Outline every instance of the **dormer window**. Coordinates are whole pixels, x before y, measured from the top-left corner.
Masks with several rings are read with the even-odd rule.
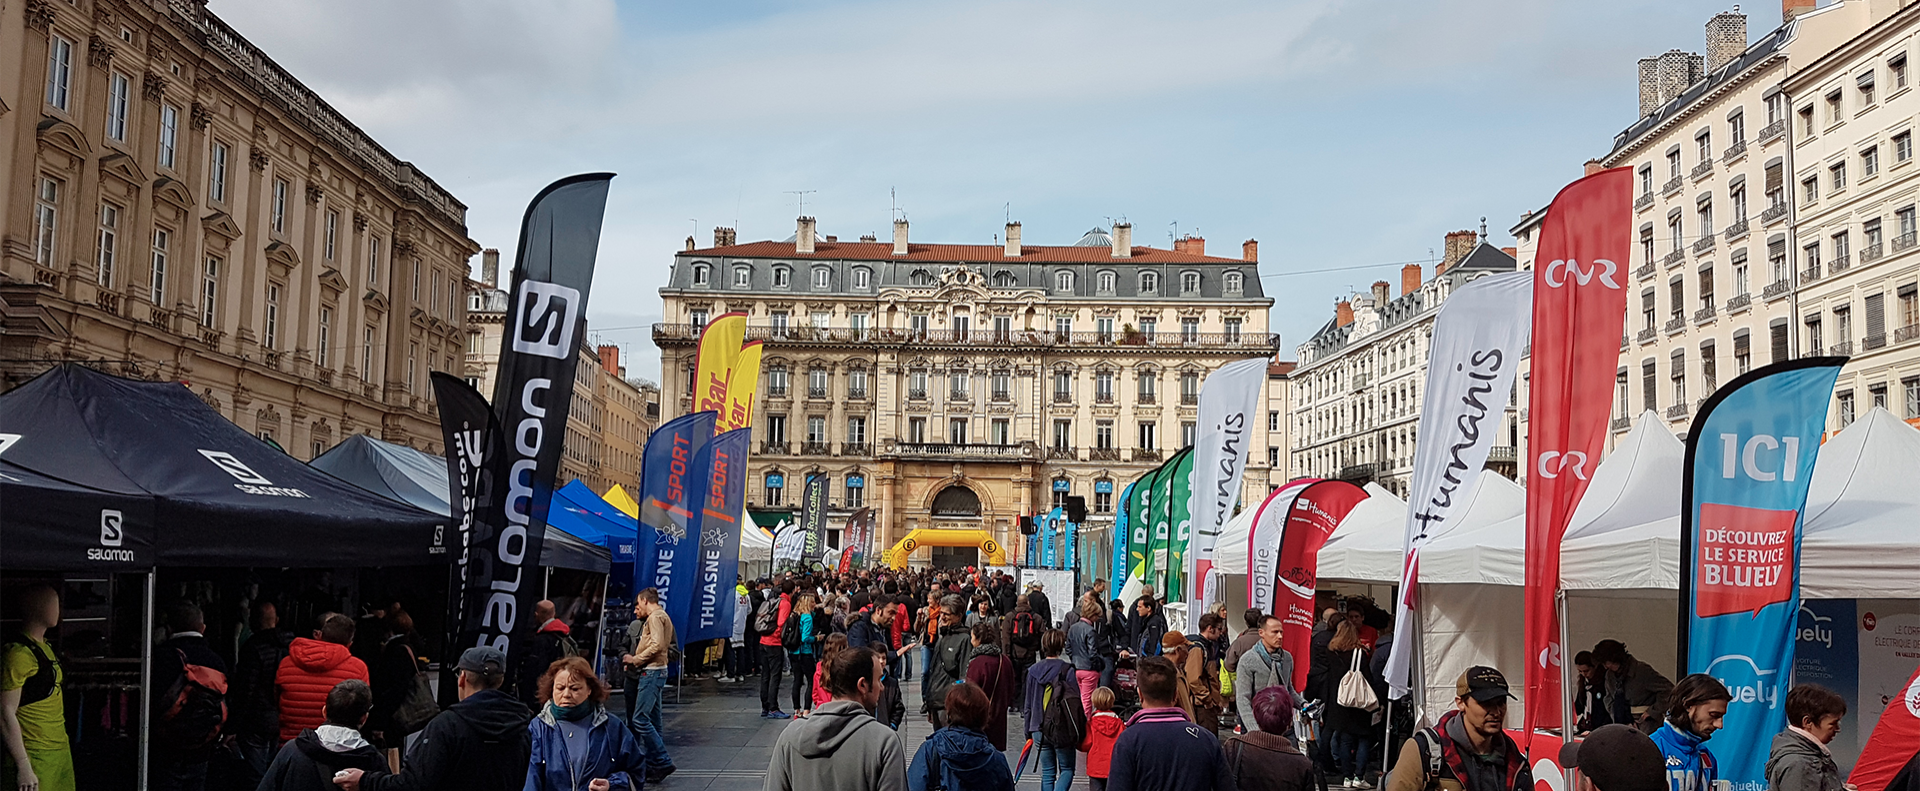
[[[994,283],[996,287],[1005,288],[1010,288],[1017,287],[1018,283],[1018,278],[1014,273],[1007,271],[1001,271],[994,274]]]
[[[1154,272],[1142,272],[1139,277],[1139,292],[1142,294],[1157,294],[1159,290],[1158,274]]]
[[[1056,273],[1056,291],[1067,292],[1071,292],[1073,288],[1073,272],[1066,270],[1061,270]]]
[[[1224,281],[1225,290],[1229,293],[1240,293],[1244,290],[1243,281],[1243,274],[1237,271],[1225,273]]]
[[[831,270],[823,267],[812,269],[812,285],[815,290],[826,290],[830,288],[831,280]]]
[[[1115,291],[1117,276],[1113,271],[1107,270],[1098,273],[1097,280],[1098,291],[1103,294],[1110,294]]]
[[[750,286],[751,282],[752,271],[750,267],[744,266],[738,266],[734,268],[734,276],[733,283],[735,288],[745,288]]]
[[[787,288],[790,284],[790,269],[783,266],[776,266],[773,271],[773,287],[778,288]]]
[[[915,269],[909,276],[909,285],[922,287],[934,285],[934,277],[932,273],[925,269]]]
[[[853,270],[854,288],[858,290],[868,290],[871,286],[871,270],[863,267],[858,267]]]
[[[1183,295],[1198,295],[1201,285],[1201,275],[1197,272],[1184,272],[1181,276],[1181,287]]]
[[[693,285],[698,286],[706,286],[710,284],[710,267],[705,264],[696,264],[692,269]]]

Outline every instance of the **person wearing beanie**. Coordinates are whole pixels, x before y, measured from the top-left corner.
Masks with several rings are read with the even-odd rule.
[[[1579,768],[1579,785],[1574,791],[1666,791],[1666,778],[1663,755],[1647,735],[1628,725],[1610,724],[1596,729],[1582,741],[1564,745],[1559,755],[1562,767]]]

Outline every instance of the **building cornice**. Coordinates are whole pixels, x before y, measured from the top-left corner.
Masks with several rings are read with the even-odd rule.
[[[1688,125],[1706,108],[1728,95],[1744,90],[1766,70],[1787,65],[1787,54],[1783,51],[1777,51],[1708,93],[1696,99],[1683,110],[1650,128],[1634,139],[1624,142],[1600,160],[1602,165],[1609,168],[1616,167],[1638,155],[1648,144],[1664,139],[1670,130]]]

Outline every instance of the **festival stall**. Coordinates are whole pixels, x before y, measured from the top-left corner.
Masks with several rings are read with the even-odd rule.
[[[1399,584],[1405,544],[1406,502],[1376,484],[1367,484],[1369,498],[1356,506],[1339,525],[1319,553],[1318,579],[1323,583],[1358,583],[1373,586]]]

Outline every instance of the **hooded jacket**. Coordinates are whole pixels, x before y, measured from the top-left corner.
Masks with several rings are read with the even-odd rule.
[[[1678,730],[1669,722],[1661,725],[1650,737],[1663,754],[1670,791],[1709,791],[1717,777],[1717,761],[1709,750],[1704,746],[1705,738]]]
[[[1844,784],[1836,763],[1825,745],[1815,743],[1800,732],[1790,729],[1781,732],[1774,737],[1765,767],[1765,774],[1771,791],[1842,791]]]
[[[340,770],[354,768],[369,772],[385,768],[385,760],[379,751],[356,734],[349,740],[323,740],[315,730],[305,730],[295,739],[283,745],[274,757],[256,791],[337,791],[331,777]]]
[[[428,723],[408,755],[401,774],[370,773],[361,780],[364,791],[510,791],[524,787],[530,755],[529,721],[532,713],[518,700],[498,689],[478,691],[442,712]]]
[[[1008,762],[983,733],[955,726],[936,730],[919,748],[908,771],[908,784],[910,791],[1014,791],[1014,782]]]
[[[989,719],[982,731],[997,750],[1007,750],[1008,712],[1019,694],[1019,674],[1013,661],[1007,657],[1000,647],[991,642],[975,647],[968,664],[965,679],[981,687],[987,694],[991,703]]]
[[[897,733],[875,719],[855,701],[834,700],[815,709],[807,718],[793,721],[784,728],[774,746],[764,786],[765,791],[904,791],[908,788],[904,751]]]
[[[591,779],[606,778],[614,791],[627,791],[644,787],[645,754],[627,726],[611,717],[602,706],[595,705],[584,745],[570,745],[550,708],[543,706],[541,712],[528,723],[530,753],[523,791],[585,791]],[[585,749],[586,760],[580,777],[573,776],[571,749]]]
[[[1116,713],[1109,711],[1096,711],[1088,721],[1088,734],[1081,747],[1087,754],[1085,761],[1087,776],[1094,778],[1108,778],[1110,771],[1111,761],[1115,744],[1125,728],[1125,721]]]
[[[309,638],[295,638],[290,645],[288,656],[281,661],[274,680],[279,692],[279,724],[281,741],[292,741],[303,731],[317,728],[325,722],[322,711],[327,695],[339,682],[354,679],[371,684],[368,668],[362,660],[351,655],[348,646]]]
[[[1063,677],[1077,690],[1077,684],[1072,673],[1073,666],[1059,657],[1040,660],[1030,668],[1024,683],[1022,709],[1025,733],[1035,733],[1040,731],[1044,715],[1045,692],[1051,684]]]

